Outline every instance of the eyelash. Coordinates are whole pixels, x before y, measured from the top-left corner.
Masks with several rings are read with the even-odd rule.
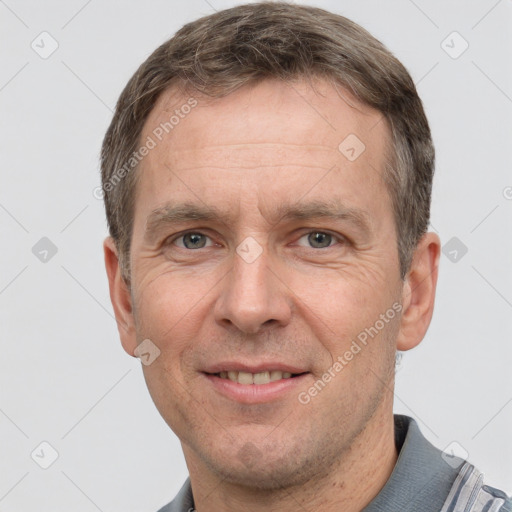
[[[344,245],[348,245],[348,239],[341,235],[335,234],[329,231],[316,229],[313,229],[302,234],[299,238],[300,239],[313,233],[320,233],[325,234],[331,236],[333,240]],[[190,230],[181,233],[169,239],[165,243],[165,245],[169,245],[174,244],[174,242],[182,238],[188,234],[198,234],[206,237],[210,239],[212,238],[200,231],[194,230]],[[334,244],[326,247],[319,248],[309,247],[310,249],[319,250],[323,249],[323,250],[331,248],[338,244]],[[192,252],[200,249],[204,249],[208,247],[196,249],[188,249],[185,247],[181,247],[177,246],[181,249]]]

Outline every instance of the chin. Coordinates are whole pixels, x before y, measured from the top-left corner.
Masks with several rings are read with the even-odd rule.
[[[220,459],[220,454],[213,454],[206,462],[212,472],[231,484],[249,489],[271,491],[303,485],[313,478],[320,476],[318,472],[319,467],[330,467],[326,464],[323,464],[318,456],[309,456],[297,447],[284,447],[270,446],[259,448],[251,442],[246,442],[238,451],[235,456],[231,456],[227,461],[225,454]]]
[[[250,468],[239,464],[228,466],[224,465],[216,468],[211,468],[225,481],[233,485],[258,491],[276,491],[280,489],[294,487],[304,485],[312,476],[304,474],[304,467],[297,466],[291,467],[270,468],[267,464],[263,463],[256,467]]]

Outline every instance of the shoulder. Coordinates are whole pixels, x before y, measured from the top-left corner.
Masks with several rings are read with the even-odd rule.
[[[191,486],[190,482],[190,478],[187,479],[173,501],[158,510],[158,512],[195,512]]]
[[[501,500],[504,502],[498,510],[500,512],[512,512],[512,497],[507,495],[507,494],[500,490],[487,485],[484,485],[482,489],[486,493],[488,494],[490,502],[493,498],[496,500]]]
[[[467,461],[452,454],[446,453],[430,443],[423,435],[416,421],[408,416],[395,415],[395,442],[399,456],[394,470],[385,486],[364,512],[379,512],[385,510],[407,510],[413,512],[512,512],[511,500],[503,491],[484,484],[483,474]]]
[[[446,512],[468,511],[475,512],[512,512],[512,499],[504,492],[488,485],[484,484],[483,474],[477,470],[474,466],[466,461],[462,466],[441,511]]]

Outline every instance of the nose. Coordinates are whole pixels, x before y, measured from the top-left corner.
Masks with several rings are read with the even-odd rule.
[[[242,252],[234,254],[232,270],[225,276],[220,285],[221,289],[220,295],[215,305],[214,313],[216,322],[224,326],[234,326],[244,333],[255,334],[268,327],[284,326],[289,323],[291,315],[291,297],[292,293],[278,276],[278,271],[272,259],[265,249],[255,260],[245,258]]]

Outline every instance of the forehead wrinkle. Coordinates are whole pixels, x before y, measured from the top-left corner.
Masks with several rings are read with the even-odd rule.
[[[242,149],[246,148],[251,148],[255,146],[274,147],[286,147],[304,149],[304,148],[319,149],[326,151],[336,151],[338,147],[321,144],[295,144],[282,142],[253,141],[255,142],[238,142],[219,144],[208,144],[193,148],[176,150],[176,152],[194,152],[201,149],[220,148],[226,147],[231,148],[237,148]]]
[[[219,209],[214,206],[197,205],[192,203],[184,203],[174,204],[170,202],[153,210],[148,216],[145,223],[144,238],[149,241],[153,240],[159,229],[166,225],[171,225],[182,222],[193,221],[199,221],[212,222],[221,219],[225,217]]]
[[[275,144],[252,142],[254,143],[241,144],[237,143],[231,144],[222,144],[194,146],[193,143],[189,142],[190,148],[182,148],[182,145],[176,142],[170,146],[168,154],[174,159],[178,161],[184,158],[207,158],[218,157],[223,159],[230,158],[239,158],[242,154],[244,158],[258,159],[262,158],[266,161],[273,160],[280,157],[286,159],[295,158],[302,160],[305,156],[313,161],[317,160],[320,156],[329,158],[334,155],[339,156],[338,146],[289,144],[273,143]]]
[[[307,202],[282,203],[275,208],[268,209],[266,216],[260,205],[256,206],[264,219],[274,226],[282,222],[297,220],[307,220],[317,218],[330,218],[350,222],[366,234],[370,234],[372,224],[369,214],[364,210],[346,206],[336,198],[327,201],[319,200],[314,200]],[[146,221],[144,237],[147,241],[152,241],[162,226],[191,221],[218,222],[230,226],[238,225],[239,217],[235,217],[234,212],[224,211],[215,206],[209,205],[199,205],[192,203],[168,203],[151,211]],[[239,195],[237,205],[240,209],[241,198]]]
[[[284,221],[303,220],[307,220],[319,218],[329,218],[337,220],[347,221],[353,224],[365,234],[370,234],[372,231],[372,221],[370,215],[364,210],[344,205],[342,201],[336,198],[325,200],[313,200],[306,202],[281,203],[273,212],[269,212],[265,218],[274,225]]]
[[[250,169],[271,168],[296,167],[311,169],[318,169],[328,171],[330,167],[319,165],[312,165],[301,163],[287,163],[285,164],[280,163],[278,164],[255,164],[250,166],[248,165],[225,165],[221,166],[208,164],[198,166],[194,165],[189,167],[179,167],[173,166],[173,170],[176,172],[185,171],[205,169],[213,170],[240,169]]]
[[[228,145],[222,146],[204,146],[200,148],[193,148],[170,150],[167,156],[170,168],[178,170],[187,170],[211,168],[223,169],[232,168],[250,169],[255,168],[275,168],[279,167],[288,168],[293,167],[326,170],[340,160],[341,155],[337,148],[333,149],[327,146],[312,146],[292,145],[287,148],[279,144],[259,146],[260,151],[255,151],[255,146],[249,147],[243,147],[237,144],[232,146]]]

